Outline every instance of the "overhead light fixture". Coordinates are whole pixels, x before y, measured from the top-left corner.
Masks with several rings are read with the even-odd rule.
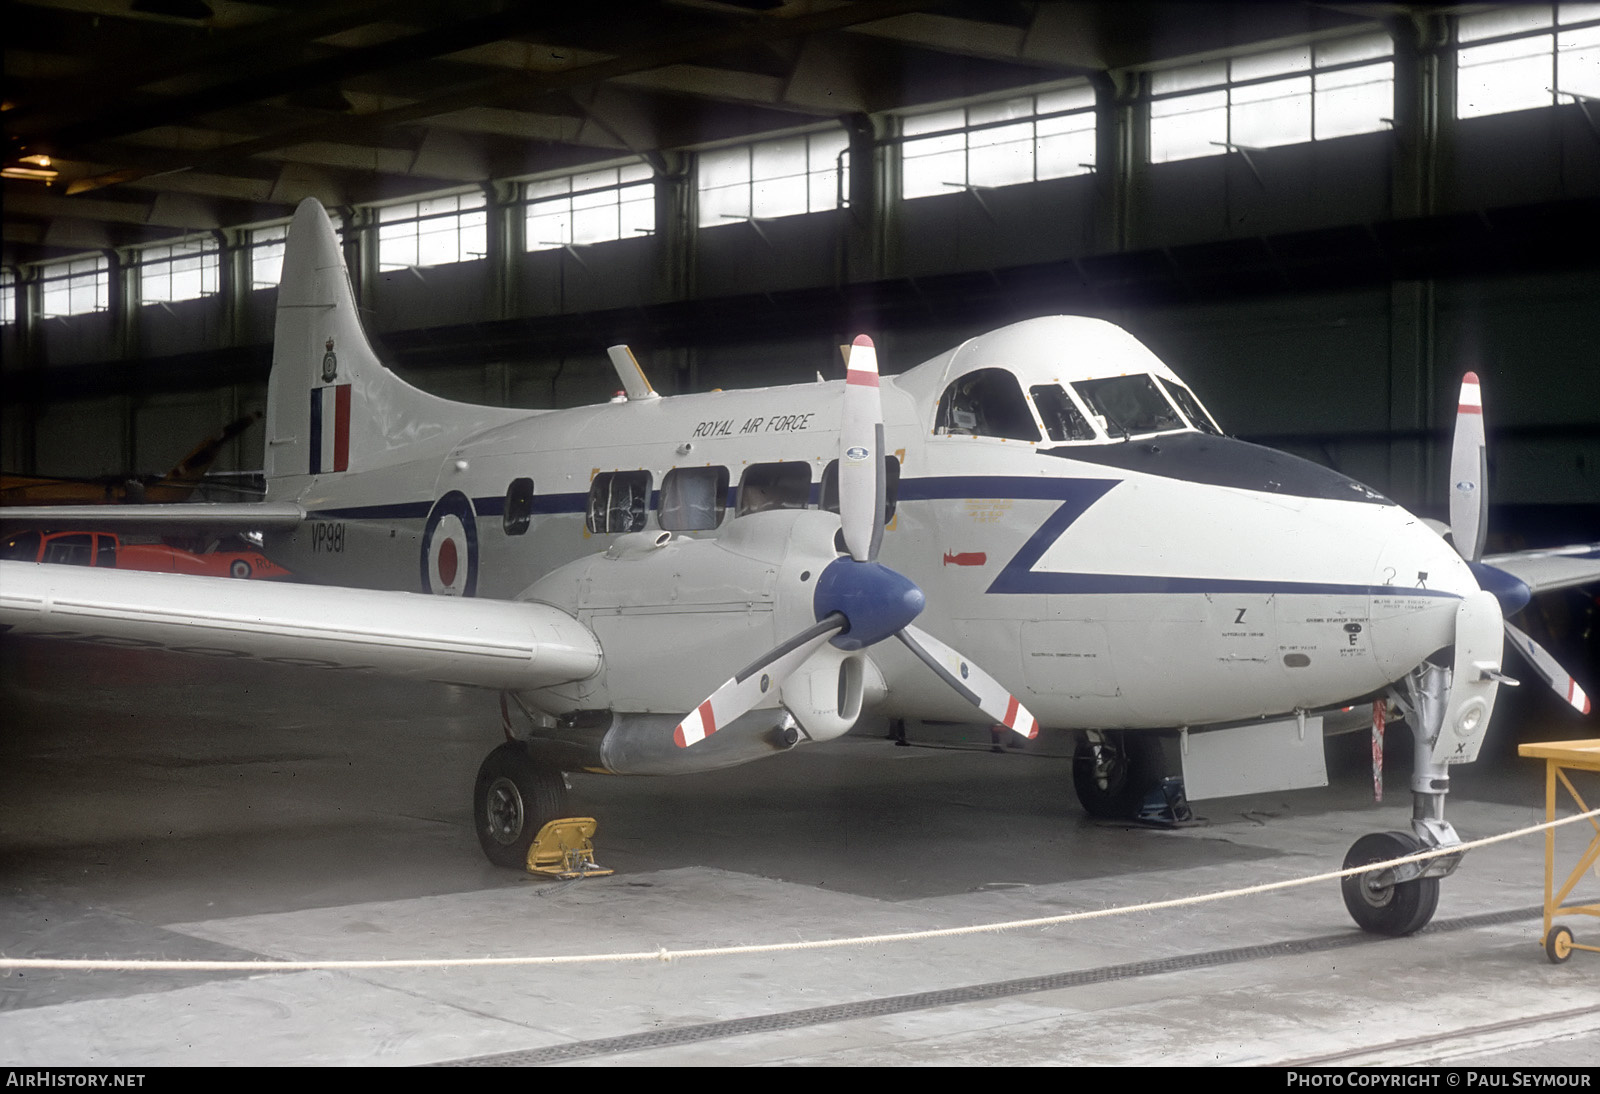
[[[0,177],[36,181],[53,182],[60,173],[52,167],[50,156],[41,154],[23,156],[19,160],[0,168]]]

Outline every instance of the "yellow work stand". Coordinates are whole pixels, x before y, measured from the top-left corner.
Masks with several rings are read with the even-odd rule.
[[[1576,949],[1600,953],[1600,946],[1578,944],[1567,926],[1552,926],[1553,917],[1564,915],[1584,915],[1600,917],[1600,904],[1563,904],[1585,872],[1593,867],[1600,856],[1600,825],[1594,817],[1589,820],[1596,833],[1559,890],[1555,890],[1555,830],[1547,828],[1545,840],[1545,882],[1543,916],[1544,946],[1548,959],[1555,964],[1565,962]],[[1556,820],[1557,783],[1564,785],[1582,813],[1590,810],[1568,776],[1569,771],[1600,772],[1600,739],[1530,743],[1518,746],[1520,756],[1544,759],[1546,763],[1546,820]]]

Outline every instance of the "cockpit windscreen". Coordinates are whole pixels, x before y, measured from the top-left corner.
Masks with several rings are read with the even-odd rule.
[[[1076,382],[1072,385],[1091,410],[1103,418],[1111,435],[1119,436],[1186,429],[1184,421],[1164,395],[1159,391],[1151,375],[1140,374]]]
[[[1059,384],[1033,385],[1030,392],[1039,415],[1045,426],[1046,431],[1051,441],[1091,441],[1095,439],[1094,431],[1077,407]]]
[[[1181,384],[1162,378],[1161,383],[1197,430],[1215,435],[1221,435],[1221,431],[1193,394]]]

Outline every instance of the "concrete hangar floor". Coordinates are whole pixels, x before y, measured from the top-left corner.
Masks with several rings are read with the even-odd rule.
[[[949,733],[907,749],[864,735],[726,772],[664,780],[573,776],[576,803],[600,820],[596,855],[615,875],[573,882],[537,880],[488,865],[467,817],[474,771],[500,730],[494,696],[430,685],[328,680],[311,672],[13,640],[0,644],[5,722],[0,747],[0,952],[11,957],[214,959],[428,958],[617,953],[825,939],[1005,921],[1217,891],[1333,870],[1362,833],[1406,827],[1409,734],[1393,733],[1384,804],[1373,805],[1364,737],[1334,740],[1328,789],[1196,805],[1204,824],[1162,831],[1091,822],[1072,796],[1067,741],[1045,739],[1037,755],[991,754],[983,732]],[[11,971],[0,976],[0,1058],[13,1065],[539,1064],[604,1065],[850,1064],[1446,1064],[1580,1066],[1600,1061],[1600,957],[1584,953],[1552,966],[1541,949],[1542,839],[1527,837],[1475,851],[1444,885],[1434,924],[1411,939],[1374,940],[1351,925],[1335,883],[1068,925],[844,948],[620,963],[281,972]],[[1458,776],[1448,815],[1469,840],[1542,821],[1542,769],[1513,755],[1512,739],[1594,736],[1592,724],[1506,703],[1482,761]],[[1575,854],[1588,835],[1569,825],[1561,845]],[[1595,941],[1593,920],[1576,920],[1578,941]]]

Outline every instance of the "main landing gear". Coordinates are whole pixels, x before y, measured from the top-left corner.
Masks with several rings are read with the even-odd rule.
[[[1086,732],[1074,751],[1073,786],[1087,814],[1098,819],[1127,820],[1165,826],[1192,821],[1193,814],[1183,795],[1181,777],[1165,777],[1161,744],[1152,734],[1105,730]]]
[[[496,748],[481,764],[475,784],[473,812],[478,839],[487,858],[497,867],[526,868],[529,849],[545,823],[568,815],[566,782],[562,771],[533,759],[525,742],[510,740]]]
[[[1451,670],[1426,662],[1407,676],[1394,691],[1413,736],[1414,763],[1411,784],[1413,800],[1412,832],[1373,833],[1360,838],[1349,848],[1343,867],[1349,868],[1460,845],[1461,839],[1443,815],[1449,787],[1449,768],[1433,758],[1433,742],[1444,727],[1452,674]],[[1440,879],[1451,875],[1459,865],[1464,853],[1460,852],[1344,878],[1340,883],[1346,908],[1358,926],[1371,933],[1397,937],[1417,932],[1430,921],[1437,907]]]
[[[1149,742],[1136,735],[1117,731],[1088,731],[1077,744],[1073,760],[1073,783],[1078,799],[1087,813],[1096,819],[1129,820],[1138,816],[1142,803],[1155,782],[1152,751]]]

